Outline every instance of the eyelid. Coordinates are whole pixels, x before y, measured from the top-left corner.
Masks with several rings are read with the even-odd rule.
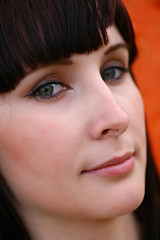
[[[112,66],[105,68],[104,69],[102,72],[102,74],[105,70],[116,69],[120,70],[124,72],[128,72],[129,70],[130,69],[122,66],[112,65],[114,66]]]
[[[123,71],[123,70],[130,71],[130,67],[129,64],[125,64],[121,62],[117,61],[114,61],[104,64],[100,71],[102,75],[102,73],[106,70],[107,70],[111,69],[116,68]]]
[[[102,65],[101,72],[102,72],[106,69],[111,69],[109,68],[118,67],[116,68],[120,67],[118,68],[122,67],[121,68],[129,69],[129,62],[122,59],[123,60],[116,59],[114,60],[108,61]]]
[[[105,55],[105,58],[102,60],[102,64],[101,65],[103,70],[104,67],[117,64],[122,66],[125,67],[129,67],[129,52],[127,48],[124,49],[120,48],[115,51],[110,53],[109,55]]]
[[[55,75],[51,74],[50,74],[46,76],[45,76],[42,78],[35,84],[34,85],[31,89],[27,95],[26,93],[26,96],[30,96],[34,91],[36,91],[41,87],[46,85],[47,84],[53,83],[58,84],[62,84],[64,85],[65,83],[59,80],[57,76],[54,74]]]

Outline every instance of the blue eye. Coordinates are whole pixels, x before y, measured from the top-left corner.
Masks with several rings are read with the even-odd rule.
[[[103,80],[106,81],[115,81],[121,79],[124,74],[124,73],[128,72],[128,69],[121,67],[113,66],[115,67],[111,67],[104,70],[101,75]]]
[[[35,88],[37,89],[33,89],[31,93],[27,96],[33,96],[31,97],[36,98],[40,100],[44,100],[51,99],[55,98],[59,96],[65,91],[69,89],[70,89],[70,87],[63,83],[55,82],[51,82],[49,83],[43,84],[42,86],[38,87]]]

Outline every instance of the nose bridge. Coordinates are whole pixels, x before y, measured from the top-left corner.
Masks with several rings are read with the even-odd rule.
[[[110,89],[102,79],[99,79],[101,80],[93,84],[93,89],[92,95],[90,101],[91,101],[90,108],[91,106],[90,113],[91,113],[90,130],[95,137],[99,137],[101,135],[105,133],[108,135],[119,135],[126,131],[128,127],[129,123],[129,117],[126,111],[121,104],[113,93]]]

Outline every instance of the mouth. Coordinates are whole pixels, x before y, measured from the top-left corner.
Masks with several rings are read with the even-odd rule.
[[[81,174],[92,174],[104,177],[116,177],[127,174],[128,173],[134,168],[134,153],[132,152],[128,152],[123,155],[119,156],[117,156],[107,161],[103,162],[103,163],[92,168],[81,172],[83,173]]]

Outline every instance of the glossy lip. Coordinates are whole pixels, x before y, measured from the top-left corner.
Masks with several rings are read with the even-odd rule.
[[[134,165],[134,153],[132,152],[128,152],[121,156],[117,156],[99,165],[95,166],[95,167],[88,170],[82,171],[82,174],[86,173],[89,174],[93,174],[105,177],[114,177],[123,175],[128,173],[133,169]]]

